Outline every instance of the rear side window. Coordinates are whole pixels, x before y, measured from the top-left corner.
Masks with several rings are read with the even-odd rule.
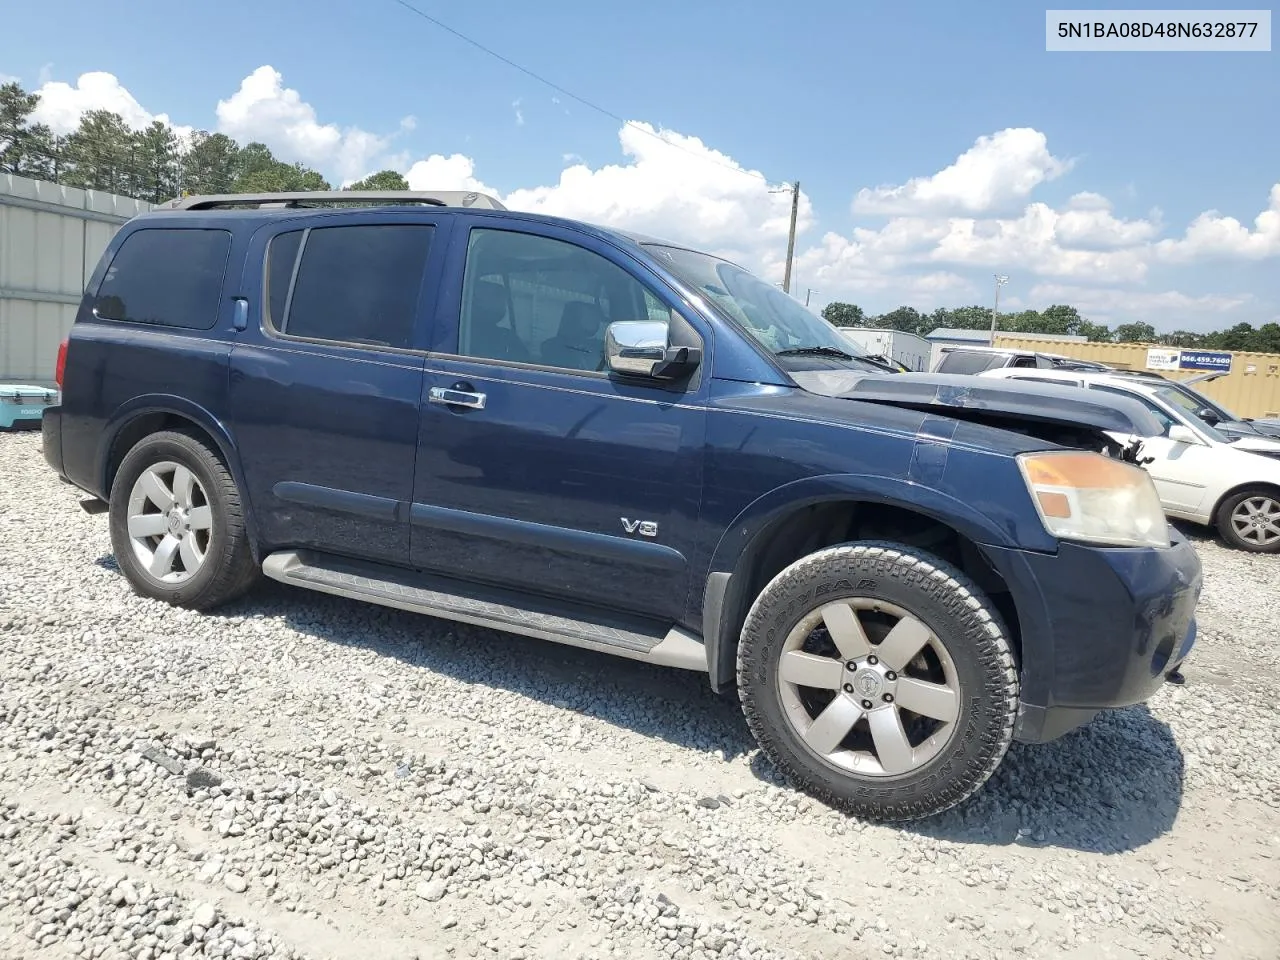
[[[221,230],[199,229],[140,229],[128,235],[114,257],[96,293],[94,304],[94,315],[101,319],[196,329],[210,329],[216,323],[231,242],[231,233]]]
[[[945,355],[937,371],[941,373],[956,374],[975,374],[994,367],[1003,365],[1005,359],[1003,355],[972,351],[952,351]]]
[[[381,224],[316,228],[277,236],[271,243],[267,264],[268,300],[271,324],[277,331],[293,337],[398,348],[410,348],[421,287],[433,233],[431,224]]]

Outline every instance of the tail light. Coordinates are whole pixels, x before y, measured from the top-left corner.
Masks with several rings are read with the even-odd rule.
[[[64,339],[59,346],[57,354],[55,370],[55,381],[59,390],[63,389],[63,384],[68,343],[68,339]]]

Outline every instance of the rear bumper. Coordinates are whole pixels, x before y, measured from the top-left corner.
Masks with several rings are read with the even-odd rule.
[[[41,423],[43,455],[49,466],[61,477],[65,478],[62,451],[62,421],[60,404],[45,409]]]
[[[1022,634],[1022,695],[1014,738],[1024,742],[1047,742],[1091,720],[1099,711],[1143,702],[1152,696],[1187,657],[1196,639],[1195,609],[1202,585],[1201,563],[1192,545],[1176,532],[1170,549],[1097,548],[1063,542],[1055,555],[993,548],[986,552],[1011,588]]]

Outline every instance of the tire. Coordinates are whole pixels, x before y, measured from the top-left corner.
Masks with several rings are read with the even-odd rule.
[[[109,499],[109,527],[116,560],[129,583],[138,594],[190,609],[207,610],[245,594],[259,575],[249,547],[240,495],[230,474],[217,452],[203,439],[182,431],[163,431],[143,439],[126,454],[114,478]],[[172,518],[176,506],[180,518]]]
[[[1280,491],[1264,487],[1256,487],[1243,490],[1229,496],[1219,507],[1215,524],[1224,542],[1233,548],[1255,553],[1272,554],[1280,553]]]
[[[738,651],[738,683],[747,723],[765,754],[792,784],[830,805],[868,819],[896,821],[929,817],[956,805],[977,791],[1001,764],[1012,739],[1019,684],[1007,631],[993,606],[973,582],[953,566],[921,550],[891,543],[857,542],[818,551],[788,566],[763,589],[747,616]]]

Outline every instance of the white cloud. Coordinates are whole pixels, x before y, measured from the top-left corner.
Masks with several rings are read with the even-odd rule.
[[[754,267],[770,266],[766,253],[781,245],[784,251],[790,216],[790,192],[775,192],[757,171],[750,171],[726,155],[707,146],[700,139],[641,123],[626,123],[619,131],[620,145],[629,162],[593,168],[579,161],[563,170],[556,185],[517,189],[503,200],[512,209],[562,216],[696,244],[718,253],[733,256]],[[797,221],[798,233],[808,228],[814,220],[810,200],[802,190]]]
[[[474,164],[470,157],[456,153],[450,156],[433,155],[412,165],[405,174],[410,189],[423,191],[430,190],[452,191],[457,190],[473,191],[498,196],[498,191],[474,177]]]
[[[16,76],[0,72],[0,84],[15,83],[19,83],[21,78]]]
[[[1198,216],[1187,229],[1183,238],[1177,240],[1165,239],[1156,244],[1156,252],[1164,260],[1181,263],[1197,259],[1231,258],[1245,260],[1257,260],[1280,255],[1280,182],[1271,187],[1268,208],[1254,218],[1254,229],[1250,230],[1235,218],[1222,216],[1216,211],[1208,211]]]
[[[1193,329],[1224,326],[1235,321],[1226,315],[1253,302],[1253,297],[1247,294],[1212,294],[1193,296],[1176,290],[1150,291],[1080,285],[1040,284],[1032,287],[1028,300],[1034,304],[1066,303],[1074,305],[1093,321],[1112,325],[1136,321],[1150,321],[1158,330]]]
[[[113,74],[100,71],[82,73],[74,86],[62,81],[45,80],[37,90],[40,100],[32,116],[34,121],[47,124],[56,134],[64,135],[73,132],[78,126],[83,115],[92,110],[107,110],[118,114],[128,126],[134,129],[141,129],[158,120],[173,128],[176,134],[185,139],[192,131],[192,127],[175,125],[166,114],[152,114],[144,108]]]
[[[902,185],[860,189],[853,204],[854,213],[884,215],[922,214],[927,215],[976,214],[1002,209],[1029,196],[1036,187],[1063,174],[1071,168],[1073,161],[1056,158],[1049,151],[1045,134],[1032,128],[1009,128],[988,136],[982,136],[951,165],[933,175],[913,178]]]
[[[370,167],[375,159],[386,151],[393,137],[375,134],[356,127],[343,129],[332,123],[320,124],[315,108],[303,99],[297,90],[284,86],[282,74],[269,65],[263,65],[243,79],[238,90],[227,99],[219,101],[216,108],[219,130],[243,143],[258,141],[264,143],[284,161],[298,161],[325,171],[334,170],[343,178],[354,179]],[[401,131],[414,128],[412,118],[401,122]]]
[[[518,97],[512,104],[512,109],[513,109],[517,126],[524,126],[525,120],[522,110],[522,100]]]

